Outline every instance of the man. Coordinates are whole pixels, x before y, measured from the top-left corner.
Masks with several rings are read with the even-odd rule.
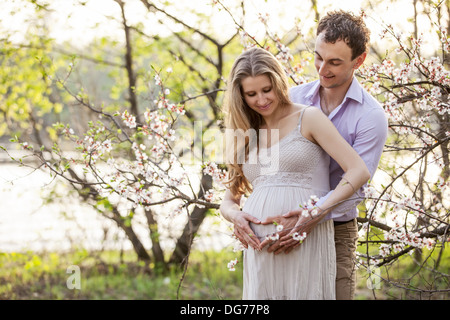
[[[315,66],[319,76],[319,80],[292,88],[290,94],[292,101],[301,104],[318,107],[326,114],[344,138],[357,152],[364,161],[372,177],[378,165],[387,136],[387,120],[383,110],[377,101],[362,88],[354,76],[354,72],[363,64],[367,55],[370,32],[366,27],[362,18],[343,11],[330,12],[321,19],[318,26],[315,50]],[[336,299],[347,300],[353,299],[356,285],[356,271],[355,265],[356,243],[358,236],[356,218],[358,214],[357,206],[363,197],[363,188],[355,190],[354,200],[343,203],[335,208],[326,217],[334,220],[337,267],[336,286]],[[332,191],[340,183],[344,172],[332,158],[330,164],[330,186]],[[293,225],[287,220],[292,218],[299,219],[301,215],[300,211],[292,211],[281,218],[265,220],[264,224],[275,222],[285,225]],[[281,246],[284,242],[278,242],[270,246],[268,250],[277,253],[290,251],[293,247]],[[309,233],[317,223],[317,221],[304,226],[301,230]],[[325,200],[328,195],[318,201],[318,207]],[[264,246],[268,242],[263,242],[260,246]]]

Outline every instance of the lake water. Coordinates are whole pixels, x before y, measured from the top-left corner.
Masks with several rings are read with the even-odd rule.
[[[74,248],[83,248],[96,250],[107,249],[132,249],[131,243],[127,239],[123,231],[119,229],[113,221],[100,215],[92,208],[73,199],[64,196],[71,188],[56,181],[47,173],[16,165],[2,162],[0,166],[0,252],[47,251],[65,251]],[[221,249],[232,244],[228,227],[219,217],[208,217],[202,225],[199,236],[194,243],[195,248],[202,249]],[[185,217],[179,217],[178,222],[162,220],[162,247],[169,250],[173,248],[176,238],[184,226]],[[147,229],[145,225],[145,218],[136,216],[133,222],[133,227],[147,249],[151,248]],[[48,204],[43,198],[49,195],[54,188],[56,182],[58,185],[57,192],[61,197],[50,196],[56,200]]]
[[[43,198],[49,195],[57,182],[49,174],[42,171],[37,171],[6,162],[8,158],[4,152],[0,152],[0,252],[17,252],[29,250],[36,251],[50,251],[69,250],[73,248],[83,248],[96,250],[107,249],[120,249],[129,250],[133,248],[127,239],[123,231],[118,228],[113,221],[101,216],[89,206],[64,195],[71,190],[68,186],[59,183],[57,189],[59,197],[49,196],[56,201],[52,203],[45,202]],[[202,250],[232,248],[233,242],[230,229],[223,219],[215,216],[206,218],[194,243],[194,247]],[[174,220],[165,218],[163,214],[159,222],[163,249],[171,250],[186,221],[185,216],[181,216]],[[147,249],[151,249],[145,217],[137,215],[133,220],[133,227]],[[387,184],[389,180],[386,174],[379,169],[373,181],[375,185]],[[430,163],[427,173],[427,181],[436,181],[439,173],[439,169],[433,168]],[[406,186],[399,180],[399,185],[395,187],[398,193],[408,193]],[[418,179],[413,169],[407,178],[412,182]],[[405,159],[405,163],[410,163],[415,159]]]

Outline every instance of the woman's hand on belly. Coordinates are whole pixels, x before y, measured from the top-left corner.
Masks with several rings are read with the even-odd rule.
[[[241,211],[240,213],[235,215],[232,221],[234,225],[234,234],[237,238],[243,245],[247,249],[249,245],[256,250],[260,250],[260,242],[258,238],[250,227],[250,223],[259,224],[261,223],[257,218],[247,213]]]

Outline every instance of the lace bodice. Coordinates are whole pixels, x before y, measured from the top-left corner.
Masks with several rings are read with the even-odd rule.
[[[258,187],[284,185],[297,186],[310,189],[321,190],[329,190],[329,177],[328,173],[329,161],[329,155],[319,146],[305,138],[301,133],[301,123],[304,111],[304,109],[299,118],[299,122],[296,128],[278,142],[269,148],[260,148],[256,161],[243,164],[243,173],[252,185],[254,190]]]

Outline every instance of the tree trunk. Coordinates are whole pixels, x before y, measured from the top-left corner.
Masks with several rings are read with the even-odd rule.
[[[128,239],[129,239],[133,246],[134,250],[136,253],[139,259],[144,261],[149,262],[151,259],[148,253],[140,240],[136,234],[131,226],[127,226],[124,222],[123,218],[122,217],[118,211],[117,208],[114,207],[112,211],[113,215],[112,219],[117,223],[120,229],[124,230]]]
[[[184,265],[185,262],[190,250],[194,237],[198,230],[206,215],[208,208],[201,208],[196,206],[193,211],[189,217],[182,234],[178,240],[175,248],[170,259],[170,263],[180,264]],[[200,190],[198,194],[199,198],[203,196],[204,190],[208,190],[212,188],[212,177],[208,175],[203,175],[202,177]]]
[[[124,3],[119,0],[115,0],[120,6],[122,14],[122,19],[125,35],[125,44],[126,48],[125,59],[125,63],[128,79],[128,93],[129,95],[128,100],[130,104],[130,109],[131,113],[135,116],[138,123],[142,122],[140,118],[137,99],[135,91],[136,85],[136,77],[133,64],[132,45],[131,41],[130,27],[128,26],[125,14]]]
[[[162,249],[160,245],[159,236],[158,226],[156,221],[154,218],[153,212],[150,208],[149,210],[145,210],[145,214],[147,219],[150,236],[150,239],[152,243],[152,251],[155,261],[155,263],[160,265],[166,268],[167,264],[165,263],[163,250]]]

